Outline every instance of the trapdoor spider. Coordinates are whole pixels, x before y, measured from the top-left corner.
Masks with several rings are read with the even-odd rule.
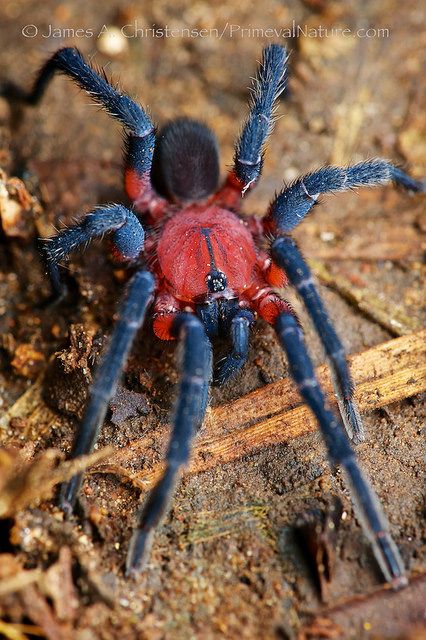
[[[146,111],[97,73],[75,48],[61,48],[44,64],[31,91],[27,94],[16,89],[14,97],[32,105],[38,102],[56,71],[69,76],[126,129],[124,184],[133,209],[115,203],[97,207],[76,224],[42,243],[54,292],[58,297],[63,292],[59,265],[70,253],[107,233],[115,256],[132,270],[127,289],[119,307],[118,318],[96,373],[90,398],[73,447],[72,458],[92,451],[137,332],[151,307],[154,335],[163,340],[179,339],[183,344],[179,385],[164,473],[144,503],[131,542],[127,560],[127,574],[136,574],[146,561],[155,529],[166,511],[182,468],[188,462],[191,442],[205,415],[210,383],[213,379],[211,337],[226,333],[232,345],[227,356],[217,364],[213,377],[221,385],[243,368],[248,352],[250,329],[259,316],[272,325],[288,359],[290,371],[303,398],[317,418],[331,464],[343,468],[359,518],[386,580],[396,588],[407,583],[403,563],[376,495],[358,465],[350,441],[363,439],[363,425],[353,397],[353,384],[343,348],[318,293],[311,272],[290,233],[317,203],[321,194],[394,182],[411,191],[425,191],[424,183],[418,182],[386,160],[376,158],[343,168],[327,166],[298,179],[275,196],[264,219],[239,215],[243,196],[253,188],[260,177],[266,141],[274,126],[274,106],[285,85],[287,55],[284,47],[274,44],[266,47],[254,81],[249,113],[236,144],[234,163],[224,183],[220,186],[218,147],[213,133],[203,123],[185,118],[174,120],[157,132]],[[301,297],[317,331],[330,364],[340,411],[339,417],[330,408],[316,378],[299,323],[292,308],[273,288],[291,284]],[[67,515],[73,512],[83,478],[77,475],[60,491],[60,503]]]

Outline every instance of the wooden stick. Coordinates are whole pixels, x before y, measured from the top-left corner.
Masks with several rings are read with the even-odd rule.
[[[293,382],[288,377],[254,391],[230,403],[218,407],[210,411],[206,423],[195,444],[187,473],[198,473],[229,462],[256,451],[281,443],[317,430],[315,418],[301,401]],[[392,340],[349,358],[352,373],[357,386],[356,395],[361,411],[367,412],[422,392],[426,389],[426,329],[417,333]],[[141,488],[149,489],[161,474],[163,467],[161,460],[168,438],[168,429],[162,428],[137,441],[132,442],[114,455],[110,465],[102,465],[92,468],[92,472],[118,472],[122,465],[141,457],[145,460],[146,469],[134,474],[134,483]],[[317,369],[318,376],[330,399],[334,401],[331,381],[326,367],[322,366]],[[123,474],[129,479],[129,473],[123,468]],[[162,447],[157,446],[159,442],[163,443]]]

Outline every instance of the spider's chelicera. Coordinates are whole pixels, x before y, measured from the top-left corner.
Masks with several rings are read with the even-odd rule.
[[[364,438],[361,419],[353,397],[353,385],[342,345],[330,321],[305,260],[290,234],[317,203],[320,194],[394,182],[411,191],[425,191],[424,183],[418,182],[384,159],[373,159],[343,168],[326,166],[287,185],[273,200],[264,219],[239,215],[243,196],[254,187],[261,173],[265,143],[274,125],[274,105],[285,84],[287,54],[284,47],[274,44],[265,48],[253,87],[249,113],[237,142],[233,166],[223,184],[219,184],[218,145],[212,132],[202,123],[185,118],[176,119],[157,132],[145,110],[99,75],[74,48],[61,48],[43,66],[31,92],[18,96],[31,105],[39,101],[50,79],[58,71],[68,75],[126,129],[125,192],[134,204],[131,210],[118,203],[96,207],[78,223],[42,243],[54,292],[59,296],[63,290],[58,266],[72,251],[108,234],[114,256],[133,270],[125,294],[119,306],[118,319],[96,373],[91,394],[72,452],[73,457],[92,451],[133,342],[149,309],[152,316],[154,333],[162,340],[179,339],[183,344],[179,385],[164,473],[144,503],[127,557],[127,574],[136,573],[146,560],[156,527],[167,508],[180,473],[189,458],[191,442],[204,417],[211,379],[223,384],[242,368],[247,358],[250,329],[259,316],[272,325],[288,359],[290,370],[302,397],[316,416],[332,464],[343,468],[359,518],[386,579],[396,587],[406,584],[404,567],[376,495],[358,465],[349,438],[358,441]],[[319,335],[331,368],[341,416],[337,416],[330,408],[316,378],[299,323],[291,307],[274,289],[291,284],[301,297]],[[211,338],[221,333],[229,336],[231,349],[212,374]],[[72,513],[83,478],[77,475],[61,489],[61,507],[68,513]]]

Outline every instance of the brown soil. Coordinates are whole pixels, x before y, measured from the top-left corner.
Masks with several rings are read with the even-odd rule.
[[[7,488],[0,505],[0,636],[12,639],[167,638],[421,638],[426,594],[424,472],[424,404],[407,382],[398,402],[372,402],[377,409],[364,412],[368,440],[356,450],[381,499],[410,574],[410,586],[396,594],[385,588],[370,549],[358,525],[340,475],[330,471],[319,434],[313,432],[250,448],[183,477],[169,515],[157,532],[150,562],[139,581],[126,581],[122,572],[131,531],[144,490],[141,478],[159,460],[165,448],[176,373],[173,346],[154,339],[149,325],[139,336],[98,445],[117,448],[86,476],[80,513],[68,522],[54,504],[55,473],[66,473],[52,448],[68,453],[91,379],[91,367],[109,330],[123,284],[123,274],[114,268],[101,244],[70,260],[70,279],[75,285],[68,300],[53,311],[40,305],[50,292],[36,251],[36,237],[52,233],[52,224],[68,223],[97,203],[122,201],[120,130],[66,79],[57,78],[38,108],[19,113],[0,97],[0,164],[12,181],[3,176],[6,193],[0,253],[0,430],[5,449],[0,450],[0,485]],[[221,146],[223,173],[232,161],[233,141],[245,113],[248,84],[263,45],[275,39],[231,29],[231,24],[259,29],[292,27],[292,20],[311,27],[388,28],[390,37],[302,37],[286,39],[291,50],[289,91],[279,107],[282,115],[270,142],[260,185],[245,203],[245,211],[261,214],[282,182],[326,163],[343,164],[378,155],[405,165],[415,177],[425,173],[424,54],[421,50],[423,3],[379,0],[367,3],[315,1],[254,3],[159,2],[149,9],[127,2],[67,3],[4,0],[0,9],[0,81],[11,78],[28,87],[36,68],[59,46],[75,44],[145,104],[159,123],[183,114],[204,119],[216,132]],[[319,287],[348,353],[361,353],[397,336],[417,333],[424,322],[421,257],[424,199],[387,188],[328,197],[294,234],[323,284]],[[225,434],[236,428],[232,402],[246,394],[268,387],[287,376],[287,365],[270,328],[259,322],[253,336],[248,364],[237,381],[212,393],[207,433],[214,432],[216,417],[230,405]],[[123,50],[115,56],[112,43],[97,37],[105,24],[109,27],[136,26],[226,30],[223,37],[116,38]],[[331,578],[316,573],[314,558],[301,543],[302,522],[313,530],[333,516],[339,520],[337,539],[322,540],[331,562]],[[287,293],[301,319],[316,366],[323,362],[322,350],[299,300]],[[93,36],[45,37],[49,26],[93,30]],[[422,356],[414,350],[417,392],[421,387]],[[348,300],[348,289],[361,291],[363,304]],[[22,36],[25,24],[39,28],[36,38]],[[374,390],[374,370],[364,374]]]

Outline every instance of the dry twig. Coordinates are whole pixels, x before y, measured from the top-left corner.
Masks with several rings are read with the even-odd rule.
[[[195,445],[188,471],[190,473],[198,473],[242,457],[255,451],[290,440],[317,430],[315,418],[301,400],[293,383],[288,377],[246,395],[230,403],[213,409]],[[362,411],[367,412],[425,391],[426,387],[426,330],[417,333],[392,340],[349,358],[352,373],[357,386],[356,396]],[[108,472],[112,469],[121,476],[119,469],[123,467],[123,475],[130,477],[124,466],[136,458],[144,457],[146,468],[133,476],[137,486],[149,489],[162,472],[163,466],[159,461],[158,442],[162,441],[165,447],[168,437],[167,429],[163,428],[129,444],[126,448],[116,452],[108,465],[92,467],[92,472]],[[329,396],[333,397],[332,385],[326,366],[317,368],[319,378]]]

